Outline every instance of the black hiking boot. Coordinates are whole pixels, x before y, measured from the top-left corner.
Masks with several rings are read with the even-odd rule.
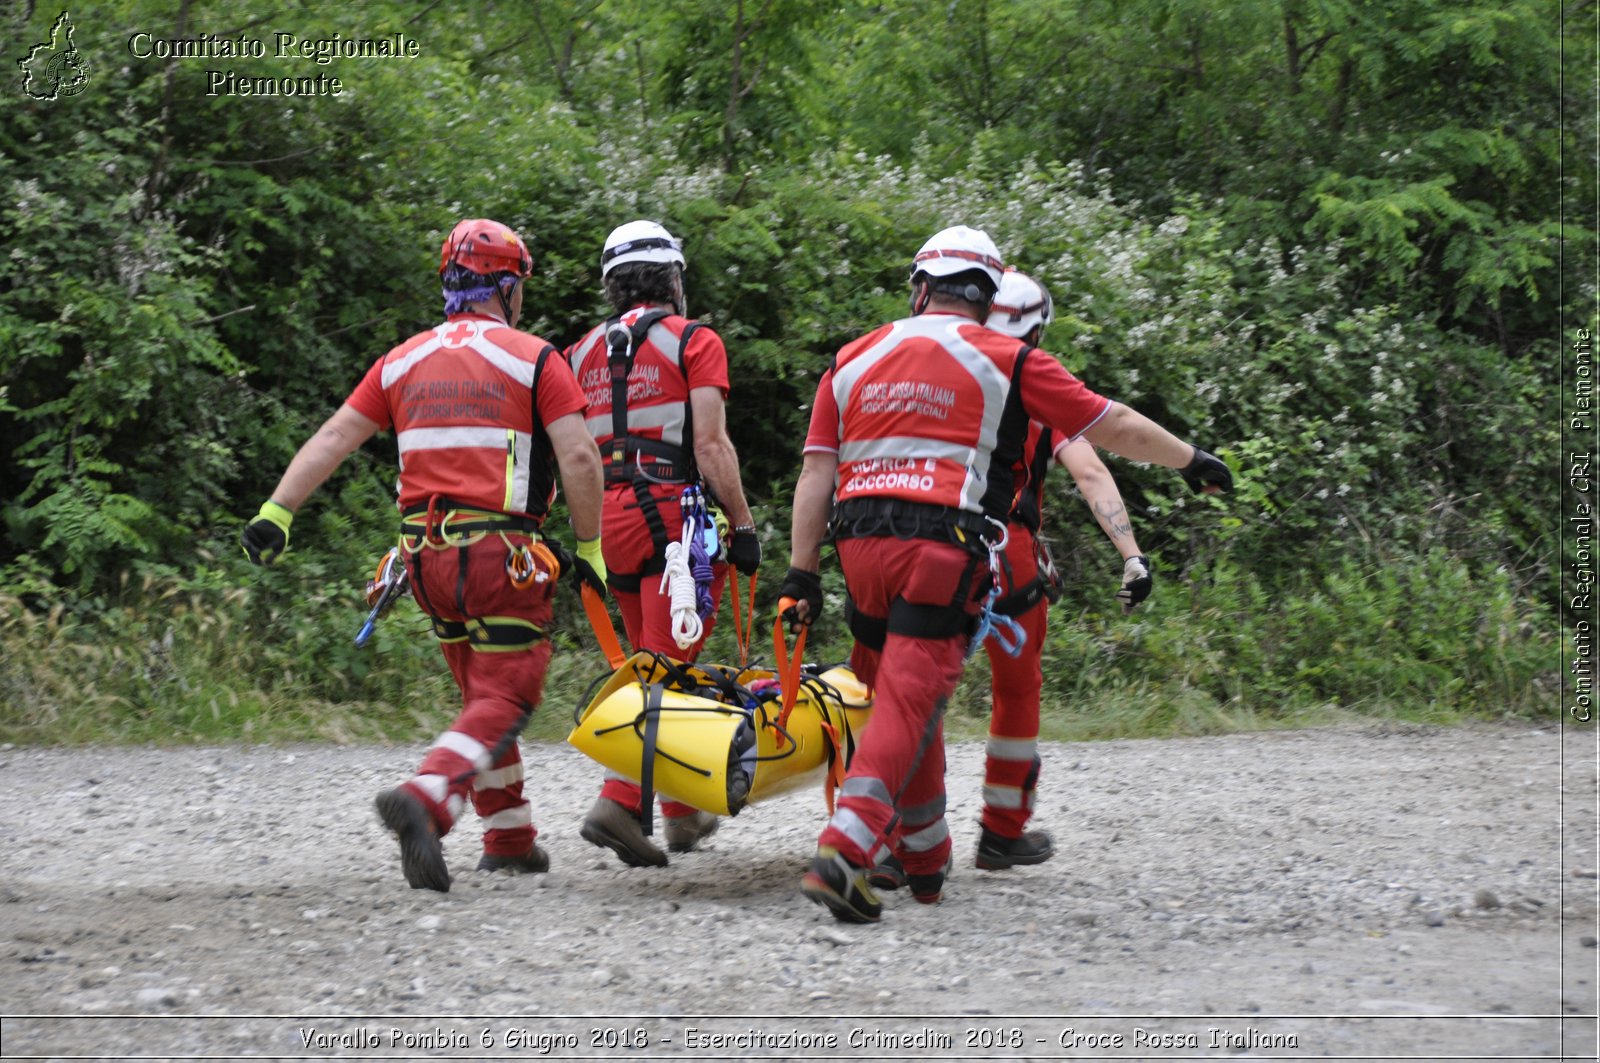
[[[940,903],[942,899],[942,888],[947,876],[953,870],[953,854],[946,862],[943,868],[935,872],[927,874],[907,873],[904,878],[914,900],[922,904],[932,905]]]
[[[892,891],[905,887],[907,881],[907,876],[899,859],[891,853],[867,872],[867,882],[877,890]]]
[[[802,878],[800,891],[811,900],[828,908],[838,921],[853,923],[877,922],[881,917],[882,903],[868,884],[865,869],[855,867],[832,847],[819,847],[810,868]]]
[[[451,882],[437,828],[430,814],[418,798],[401,786],[378,794],[375,800],[376,809],[384,825],[397,836],[401,851],[402,870],[409,885],[414,889],[430,889],[440,892],[449,892]]]
[[[1025,832],[1020,838],[1007,838],[983,827],[976,855],[976,867],[982,870],[1001,870],[1020,865],[1034,865],[1044,863],[1055,855],[1054,841],[1046,831],[1038,830]]]

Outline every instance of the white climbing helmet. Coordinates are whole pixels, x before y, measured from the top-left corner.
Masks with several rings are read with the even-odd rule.
[[[649,262],[674,263],[681,269],[686,265],[680,243],[667,229],[658,223],[647,220],[637,220],[617,226],[607,238],[601,256],[602,279],[615,267],[632,262]]]
[[[1036,327],[1048,325],[1053,320],[1053,302],[1049,292],[1044,285],[1029,275],[1013,268],[1006,271],[1001,280],[998,293],[991,305],[986,324],[989,328],[1020,339],[1025,337]]]
[[[997,290],[1001,282],[1004,266],[999,250],[987,233],[964,225],[958,225],[941,230],[930,238],[916,254],[911,269],[912,279],[922,272],[934,277],[942,277],[971,270],[983,270]]]

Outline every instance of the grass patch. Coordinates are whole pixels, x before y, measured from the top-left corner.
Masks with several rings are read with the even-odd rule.
[[[1556,623],[1515,594],[1503,573],[1473,574],[1459,561],[1434,553],[1405,566],[1341,566],[1301,591],[1270,593],[1251,574],[1219,569],[1183,582],[1169,581],[1131,619],[1085,606],[1074,615],[1057,606],[1043,653],[1042,735],[1065,741],[1215,734],[1322,725],[1372,718],[1434,724],[1541,714],[1558,680]],[[0,741],[22,744],[281,742],[423,742],[449,725],[460,700],[424,619],[408,599],[385,619],[367,648],[352,645],[363,611],[352,581],[272,573],[263,587],[239,588],[164,575],[125,580],[116,596],[80,600],[0,595]],[[552,632],[555,650],[542,705],[524,733],[531,741],[562,741],[591,682],[606,670],[574,595],[562,594]],[[989,670],[981,655],[964,674],[945,719],[951,738],[982,738],[989,719]],[[850,648],[836,602],[812,634],[810,660],[843,661]],[[705,660],[736,662],[738,651],[727,610],[710,640]],[[771,661],[771,625],[758,622],[751,659]]]

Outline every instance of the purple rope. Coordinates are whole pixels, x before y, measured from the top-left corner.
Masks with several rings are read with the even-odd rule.
[[[697,535],[692,537],[690,552],[690,567],[696,583],[697,597],[697,613],[702,622],[710,618],[714,611],[714,607],[711,590],[713,575],[712,563],[701,536]]]

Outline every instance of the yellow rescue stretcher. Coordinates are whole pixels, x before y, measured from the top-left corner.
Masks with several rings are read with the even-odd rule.
[[[787,678],[770,669],[687,664],[650,652],[636,653],[612,673],[585,707],[578,712],[567,741],[591,759],[657,793],[715,814],[736,815],[745,805],[822,782],[829,805],[871,712],[871,694],[848,667],[799,666],[800,645]]]

